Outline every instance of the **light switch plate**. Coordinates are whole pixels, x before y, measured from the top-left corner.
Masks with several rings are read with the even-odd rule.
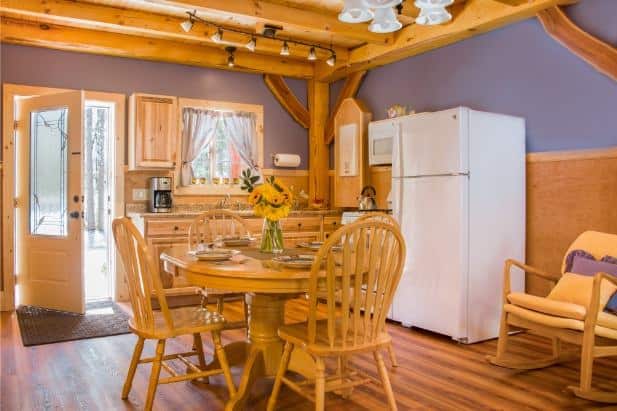
[[[148,190],[146,189],[133,189],[132,192],[132,197],[133,201],[146,201],[148,198]]]

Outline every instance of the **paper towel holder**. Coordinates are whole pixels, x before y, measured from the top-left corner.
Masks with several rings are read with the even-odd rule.
[[[292,168],[296,168],[300,165],[301,161],[300,156],[296,154],[286,153],[271,153],[272,162],[275,167]]]

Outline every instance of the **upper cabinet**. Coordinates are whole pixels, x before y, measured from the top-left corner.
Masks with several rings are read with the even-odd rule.
[[[334,197],[333,206],[339,208],[358,207],[358,198],[363,188],[369,181],[367,148],[368,132],[368,125],[371,120],[371,114],[362,102],[353,98],[347,98],[342,103],[334,119],[335,135],[335,160]]]
[[[174,168],[176,159],[175,154],[178,123],[177,118],[177,98],[172,96],[155,95],[135,93],[130,96],[129,113],[129,170],[146,169],[169,169]]]

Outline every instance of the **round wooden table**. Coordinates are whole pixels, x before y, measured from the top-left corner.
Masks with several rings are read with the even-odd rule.
[[[256,379],[264,377],[274,377],[278,368],[282,354],[283,342],[278,336],[278,328],[284,324],[284,309],[285,301],[307,291],[310,273],[310,269],[293,269],[283,268],[271,261],[273,254],[264,254],[253,248],[238,248],[246,258],[243,262],[228,261],[224,262],[210,262],[200,261],[187,253],[188,247],[183,245],[173,247],[160,254],[166,270],[185,277],[193,285],[232,291],[245,292],[249,315],[247,341],[228,344],[224,347],[231,365],[245,364],[237,394],[226,404],[226,411],[244,410],[247,398]],[[314,360],[302,350],[294,350],[291,359],[289,369],[308,378],[314,378]],[[216,359],[208,367],[217,367]]]

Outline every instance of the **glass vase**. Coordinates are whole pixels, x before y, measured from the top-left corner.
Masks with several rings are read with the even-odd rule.
[[[262,232],[260,251],[266,253],[282,253],[284,248],[282,231],[280,221],[274,221],[264,218]]]

